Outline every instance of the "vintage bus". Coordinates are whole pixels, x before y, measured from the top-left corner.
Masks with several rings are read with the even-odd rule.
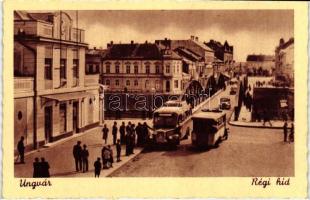
[[[203,112],[198,113],[193,116],[192,117],[193,126],[192,137],[191,136],[192,141],[192,145],[199,148],[209,148],[216,147],[223,139],[227,139],[228,135],[228,131],[226,128],[226,116],[225,112],[221,111],[207,111]]]
[[[154,131],[150,134],[150,138],[151,144],[167,144],[170,146],[175,147],[180,144],[180,140],[185,139],[190,135],[191,125],[192,124],[189,117],[188,118],[184,118],[184,110],[183,110],[179,107],[165,107],[165,106],[156,110],[153,115],[153,125]]]

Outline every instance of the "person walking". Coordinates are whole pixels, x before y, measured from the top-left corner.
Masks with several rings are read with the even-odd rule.
[[[286,120],[283,127],[284,141],[285,142],[287,142],[287,137],[288,131],[287,127],[288,125]]]
[[[73,150],[73,154],[75,162],[76,169],[77,173],[79,170],[82,170],[82,158],[81,154],[82,152],[81,141],[77,141],[77,143],[78,144],[74,145]]]
[[[119,129],[120,135],[120,142],[121,144],[125,144],[126,142],[125,136],[126,138],[125,133],[125,122],[122,122],[122,124]]]
[[[24,145],[24,138],[22,135],[17,145],[17,150],[19,155],[20,161],[21,164],[25,164],[24,159],[25,146]]]
[[[88,163],[89,151],[87,150],[87,146],[85,143],[83,146],[83,149],[81,153],[82,159],[82,167],[83,173],[88,171]]]
[[[95,177],[98,177],[99,178],[102,166],[100,160],[99,156],[95,162],[94,161],[94,165],[95,171],[94,169]]]
[[[37,178],[41,177],[41,166],[39,160],[39,159],[37,156],[35,159],[35,162],[33,162],[33,178]]]
[[[142,143],[145,144],[146,144],[149,134],[149,129],[154,130],[149,126],[148,125],[145,121],[142,126],[142,136],[143,134],[142,138],[143,136]]]
[[[42,156],[40,165],[41,171],[41,177],[50,177],[49,169],[50,167],[48,162],[44,160],[46,159],[43,157]]]
[[[112,128],[113,141],[113,145],[116,145],[117,135],[118,128],[117,127],[117,122],[114,122],[114,124]]]
[[[117,158],[117,162],[120,162],[122,160],[120,159],[121,153],[121,144],[120,139],[118,139],[116,144]]]
[[[263,113],[263,126],[265,126],[265,123],[268,122],[269,122],[269,123],[272,128],[272,124],[270,120],[270,116],[268,114],[266,110],[264,110]]]
[[[105,144],[107,144],[108,134],[109,130],[106,125],[105,123],[104,126],[102,130],[103,135],[103,139],[105,142]]]
[[[289,138],[289,143],[292,142],[294,142],[294,125],[292,122],[291,126]]]
[[[111,164],[110,165],[111,157],[110,159],[111,153],[110,151],[105,145],[102,150],[102,156],[103,164],[102,168],[104,169],[108,169],[109,168]]]

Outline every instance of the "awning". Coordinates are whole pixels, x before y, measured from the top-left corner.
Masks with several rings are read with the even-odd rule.
[[[65,101],[77,99],[81,99],[91,95],[93,94],[83,91],[79,92],[75,92],[65,93],[57,94],[45,95],[41,97],[52,100],[61,101]]]

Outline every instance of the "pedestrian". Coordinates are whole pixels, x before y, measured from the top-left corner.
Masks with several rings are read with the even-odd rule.
[[[41,171],[41,177],[47,178],[45,177],[50,177],[49,169],[50,167],[48,162],[44,160],[46,159],[43,157],[42,156],[40,165]]]
[[[102,130],[103,134],[103,139],[105,142],[105,144],[107,144],[108,134],[109,130],[106,125],[105,123],[104,126]]]
[[[132,124],[131,127],[130,142],[130,154],[134,154],[134,149],[136,141],[136,137],[135,124]]]
[[[19,153],[20,162],[21,164],[25,164],[24,159],[24,153],[25,149],[24,142],[24,138],[22,135],[17,145],[18,155]]]
[[[95,162],[94,161],[94,165],[95,171],[94,169],[95,174],[96,175],[94,176],[99,178],[101,170],[102,165],[101,164],[99,156]]]
[[[272,126],[272,124],[270,120],[270,118],[266,110],[264,110],[263,113],[263,126],[265,126],[265,123],[268,122],[269,122],[270,126]]]
[[[77,173],[79,170],[82,170],[82,158],[81,154],[82,152],[81,141],[77,141],[77,143],[78,144],[74,145],[73,150],[73,154],[75,162],[76,169]]]
[[[127,134],[131,132],[131,122],[129,121],[126,127],[126,134]]]
[[[289,138],[289,143],[292,142],[294,142],[294,125],[292,122],[291,126]]]
[[[149,126],[148,125],[145,121],[142,126],[142,133],[143,137],[142,142],[144,144],[146,144],[147,140],[149,136],[149,129],[154,130]]]
[[[110,152],[109,163],[110,161],[110,167],[114,168],[113,167],[114,160],[113,157],[113,151],[110,145],[108,145],[108,149]]]
[[[114,122],[114,124],[112,128],[113,141],[113,145],[117,144],[116,143],[117,137],[117,133],[118,129],[117,126],[117,122]]]
[[[41,177],[41,166],[39,160],[39,159],[37,156],[35,159],[35,162],[33,162],[33,178],[37,178]]]
[[[283,127],[284,141],[285,142],[287,142],[287,132],[288,134],[287,130],[288,132],[287,127],[288,125],[286,120]]]
[[[125,137],[126,137],[125,134],[125,122],[122,122],[122,124],[119,129],[120,135],[120,142],[121,144],[125,144],[125,140],[126,142]]]
[[[110,157],[111,153],[109,149],[105,146],[102,148],[102,156],[103,164],[102,168],[104,169],[108,169],[110,166],[110,162],[111,158]]]
[[[81,153],[82,159],[82,163],[83,173],[88,171],[88,163],[89,151],[87,150],[87,146],[85,143],[83,146],[83,149]]]
[[[121,152],[121,144],[120,139],[118,139],[116,144],[117,158],[117,162],[118,162],[122,161],[120,160]]]
[[[143,137],[142,130],[142,124],[139,122],[136,128],[137,140],[137,145],[138,147],[142,146],[142,141]]]

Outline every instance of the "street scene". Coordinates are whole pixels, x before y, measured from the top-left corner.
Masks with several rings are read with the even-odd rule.
[[[90,177],[96,178],[115,177],[290,177],[295,176],[294,131],[294,15],[292,10],[214,11],[205,10],[189,11],[146,11],[107,11],[103,10],[89,11],[27,11],[15,10],[14,15],[14,133],[12,137],[14,144],[14,176],[19,178]],[[257,16],[262,17],[256,26],[251,25],[258,22]]]

